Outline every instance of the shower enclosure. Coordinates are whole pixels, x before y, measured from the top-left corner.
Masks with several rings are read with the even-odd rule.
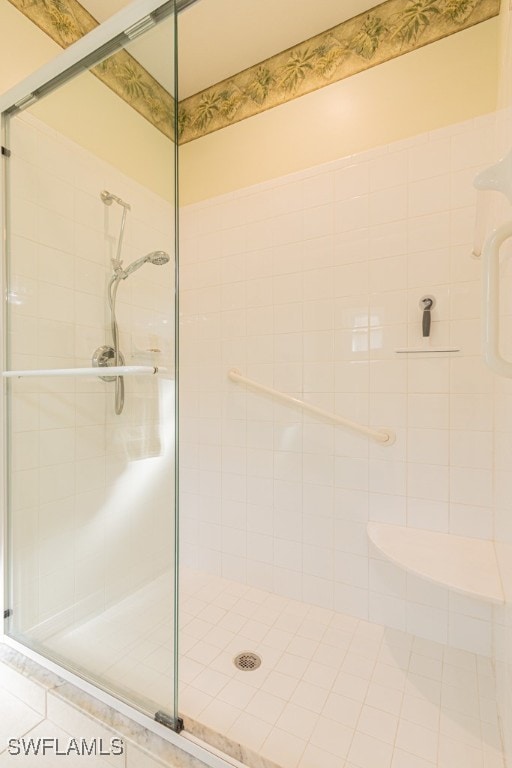
[[[4,367],[6,440],[5,635],[19,648],[30,649],[170,727],[181,729],[177,714],[176,597],[176,365],[175,320],[176,164],[174,116],[176,28],[174,2],[137,2],[77,43],[78,52],[66,51],[22,94],[8,94],[2,105],[2,136],[6,342]],[[165,78],[166,90],[133,58],[139,49],[157,44],[165,51],[159,64]],[[139,113],[131,110],[117,95],[122,88],[139,96]]]
[[[177,21],[193,0],[136,0],[0,99],[4,313],[3,365],[5,441],[4,629],[7,644],[36,658],[156,730],[215,768],[227,765],[211,746],[253,768],[349,768],[503,768],[493,663],[509,670],[510,620],[496,562],[493,535],[509,541],[511,392],[482,365],[479,344],[479,265],[470,259],[476,203],[471,180],[493,159],[494,113],[345,156],[341,130],[339,156],[287,175],[278,161],[260,184],[258,159],[273,162],[294,135],[300,155],[302,122],[277,127],[278,110],[301,109],[300,98],[261,112],[255,120],[236,121],[237,95],[222,92],[227,127],[182,144],[179,162],[203,188],[180,212],[180,255],[178,251],[177,74]],[[214,84],[194,113],[181,114],[198,132],[217,107]],[[233,166],[246,157],[250,183],[243,172],[228,194],[215,176],[222,162]],[[500,716],[512,710],[504,672]],[[324,126],[334,126],[330,103]],[[323,96],[319,87],[302,101]]]

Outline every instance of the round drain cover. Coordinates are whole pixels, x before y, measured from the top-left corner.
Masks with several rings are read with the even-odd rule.
[[[244,651],[237,655],[234,659],[234,663],[237,668],[244,671],[251,671],[257,669],[261,664],[261,659],[256,653],[248,651]]]

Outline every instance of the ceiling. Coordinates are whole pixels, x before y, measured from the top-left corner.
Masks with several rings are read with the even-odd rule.
[[[198,0],[179,15],[179,99],[183,99],[231,76],[265,59],[363,12],[376,5],[375,0],[297,0]],[[131,43],[128,50],[169,92],[173,92],[172,55],[172,22],[166,21],[149,34]],[[100,22],[130,4],[130,0],[80,0],[81,4]]]

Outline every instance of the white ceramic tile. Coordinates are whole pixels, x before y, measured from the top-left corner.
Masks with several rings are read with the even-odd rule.
[[[0,705],[2,713],[2,726],[0,734],[0,751],[5,750],[8,745],[9,739],[19,738],[29,731],[42,721],[43,716],[9,692],[4,690],[0,695]]]
[[[394,744],[398,721],[397,717],[367,705],[364,705],[357,724],[357,731],[374,737],[390,744]]]
[[[404,597],[406,586],[406,575],[404,571],[394,564],[371,558],[369,564],[369,569],[370,589],[380,593],[398,597]]]
[[[438,762],[439,768],[446,768],[460,762],[468,768],[478,768],[482,765],[483,757],[481,750],[476,749],[457,740],[441,735],[439,742],[439,757]]]
[[[274,727],[261,749],[261,754],[278,764],[284,764],[292,766],[297,766],[307,744],[304,739],[294,736],[291,740],[289,732]]]
[[[402,221],[392,221],[386,223],[375,225],[369,228],[369,248],[371,253],[377,254],[382,258],[386,258],[394,256],[403,255],[407,253],[407,233]]]
[[[399,725],[396,741],[396,746],[419,757],[431,762],[435,762],[437,756],[438,738],[437,733],[419,725],[402,721]]]
[[[369,210],[370,224],[381,224],[406,218],[407,210],[407,187],[404,185],[394,187],[369,194]]]
[[[438,249],[410,254],[408,261],[408,270],[407,275],[409,287],[443,284],[449,283],[450,279],[450,250],[446,248],[444,249]]]
[[[369,263],[369,289],[371,292],[380,291],[401,291],[407,287],[406,257],[402,255],[385,258],[372,259]],[[397,298],[397,303],[404,305],[402,292]]]
[[[406,604],[405,599],[373,592],[370,592],[369,609],[369,618],[371,621],[378,622],[390,627],[400,630],[406,630]]]
[[[381,685],[377,683],[370,683],[365,702],[369,706],[382,711],[395,715],[399,715],[402,699],[402,695],[401,691]]]
[[[115,731],[101,725],[95,720],[86,716],[70,705],[60,700],[55,696],[49,693],[47,697],[47,718],[72,736],[79,732],[83,738],[91,739],[103,737],[106,743],[109,743],[111,738],[115,737]],[[125,760],[124,755],[111,755],[105,759],[105,763],[114,766],[120,766],[124,764]]]
[[[416,463],[435,464],[446,464],[448,463],[451,434],[448,430],[420,429],[410,429],[408,432],[408,443],[407,448],[409,460]]]
[[[408,465],[408,492],[414,498],[428,499],[442,501],[448,500],[449,488],[449,479],[448,468],[441,466],[412,463]]]
[[[149,753],[128,741],[126,748],[126,754],[127,768],[161,768],[165,764]]]
[[[438,139],[413,147],[409,151],[409,175],[412,180],[431,177],[445,172],[449,166],[450,158],[450,138],[438,138]]]
[[[246,714],[242,713],[228,731],[227,735],[234,740],[238,741],[250,748],[259,751],[272,728],[270,724]]]
[[[370,164],[370,187],[371,191],[393,187],[406,183],[407,179],[408,161],[407,151],[398,151],[386,154],[374,159]]]
[[[333,687],[333,692],[354,700],[360,703],[364,701],[368,688],[368,680],[359,676],[353,675],[347,672],[340,672]]]
[[[425,638],[438,642],[447,642],[448,638],[448,611],[414,604],[408,604],[407,609],[407,631]]]
[[[450,176],[443,175],[412,182],[409,189],[409,207],[408,212],[411,217],[421,216],[443,211],[449,208],[450,200]]]
[[[340,758],[315,745],[309,744],[306,748],[299,764],[299,768],[316,768],[316,766],[320,764],[326,768],[338,768]]]
[[[488,621],[457,614],[453,614],[450,618],[449,638],[451,643],[456,647],[464,649],[487,656],[491,654],[491,627]]]
[[[349,199],[355,196],[362,195],[369,191],[369,167],[368,163],[356,163],[340,169],[336,172],[334,178],[336,199],[341,200]]]
[[[408,693],[404,695],[401,713],[401,719],[420,725],[434,732],[438,732],[440,720],[439,706],[437,702],[430,701],[426,696],[422,695],[421,687],[414,692],[416,695]]]
[[[305,239],[321,237],[331,234],[334,230],[334,221],[333,206],[329,204],[306,208],[304,214],[302,234]]]
[[[282,714],[276,722],[276,727],[281,729],[294,736],[303,739],[309,739],[319,718],[313,714],[311,710],[296,705],[292,702],[287,704]]]
[[[356,732],[349,751],[348,756],[350,763],[361,768],[390,768],[393,746],[366,734]]]
[[[436,213],[411,219],[408,223],[408,242],[411,252],[424,251],[428,249],[439,249],[446,248],[450,243],[450,227],[449,216],[447,212]]]
[[[394,749],[391,768],[432,768],[436,763],[425,760],[422,758],[400,749]]]
[[[470,469],[455,467],[450,468],[450,489],[451,497],[455,503],[464,504],[474,504],[485,507],[491,504],[491,471],[488,469]]]
[[[321,717],[317,722],[311,737],[310,743],[325,750],[331,754],[336,755],[338,759],[346,756],[351,742],[353,730],[325,717]]]

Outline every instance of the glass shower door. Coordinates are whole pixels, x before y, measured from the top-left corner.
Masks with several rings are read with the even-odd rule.
[[[175,667],[176,544],[175,489],[175,150],[174,140],[175,23],[167,2],[163,22],[157,14],[143,20],[144,35],[125,34],[125,45],[107,59],[88,60],[89,68],[25,108],[4,116],[5,169],[6,173],[7,345],[4,382],[7,389],[8,461],[6,635],[170,726],[177,727]],[[159,50],[157,71],[150,53]]]

